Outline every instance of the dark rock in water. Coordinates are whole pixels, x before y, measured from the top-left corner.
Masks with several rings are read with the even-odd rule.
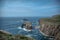
[[[23,19],[24,21],[28,21],[28,19]]]
[[[31,30],[32,28],[32,23],[28,21],[26,21],[20,26],[23,28],[27,28],[25,29]]]
[[[22,24],[21,26],[23,29],[25,25],[26,27],[26,24]]]

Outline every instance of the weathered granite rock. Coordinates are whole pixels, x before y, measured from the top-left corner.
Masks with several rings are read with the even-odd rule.
[[[22,24],[22,28],[26,28],[27,29],[32,30],[32,23],[28,21],[26,21]]]
[[[54,40],[60,40],[60,15],[55,16],[57,15],[54,16],[50,18],[42,18],[40,21],[40,31],[43,35],[54,38]]]

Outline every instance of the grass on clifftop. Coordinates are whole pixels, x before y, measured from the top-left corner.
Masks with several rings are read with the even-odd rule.
[[[42,18],[42,20],[49,22],[57,22],[55,23],[60,22],[60,15],[55,15],[49,18]]]

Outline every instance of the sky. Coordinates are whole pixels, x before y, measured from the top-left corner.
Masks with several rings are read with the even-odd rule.
[[[0,17],[37,17],[41,16],[46,17],[58,14],[60,14],[59,11],[59,7],[60,9],[59,3],[60,1],[54,0],[0,0]]]

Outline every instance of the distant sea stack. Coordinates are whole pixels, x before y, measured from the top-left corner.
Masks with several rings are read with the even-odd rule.
[[[40,19],[39,24],[40,22],[40,32],[45,36],[50,37],[55,39],[53,40],[60,40],[60,15],[55,15],[49,18],[44,18]]]

